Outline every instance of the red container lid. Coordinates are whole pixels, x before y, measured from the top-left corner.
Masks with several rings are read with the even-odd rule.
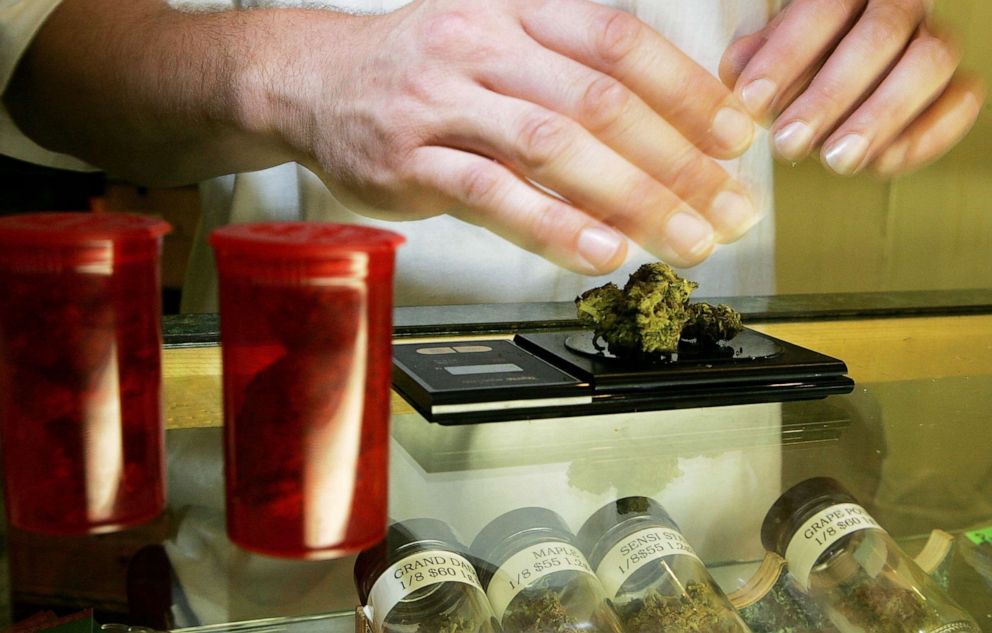
[[[364,253],[393,250],[405,241],[404,237],[391,231],[358,225],[298,222],[272,222],[228,225],[214,230],[209,239],[211,245],[220,252],[243,257],[269,259],[303,259],[327,257],[337,257],[354,253]]]
[[[20,214],[0,217],[0,244],[32,245],[41,247],[50,246],[82,245],[93,242],[143,240],[160,238],[171,230],[169,224],[162,220],[152,217],[123,213],[59,212]]]
[[[170,225],[161,219],[126,213],[57,212],[41,212],[0,217],[0,264],[22,264],[31,268],[56,268],[95,264],[110,264],[145,259],[158,255],[160,238],[171,230]]]

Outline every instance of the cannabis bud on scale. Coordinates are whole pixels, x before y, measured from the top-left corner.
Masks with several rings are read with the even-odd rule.
[[[689,297],[699,284],[680,277],[669,265],[659,262],[643,265],[630,276],[623,289],[612,283],[585,292],[575,300],[579,320],[585,325],[592,328],[596,337],[605,341],[612,355],[624,358],[675,353],[681,340],[693,340],[702,345],[711,345],[723,340],[730,340],[743,330],[741,315],[728,306],[702,303],[689,304]]]

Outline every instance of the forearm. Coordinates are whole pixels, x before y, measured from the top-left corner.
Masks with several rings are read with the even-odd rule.
[[[259,169],[301,158],[286,140],[295,106],[291,82],[300,78],[293,65],[304,56],[307,38],[337,36],[342,54],[347,53],[346,21],[361,19],[323,11],[265,10],[212,13],[184,13],[173,10],[160,0],[65,0],[46,23],[21,62],[3,98],[18,126],[38,143],[50,149],[70,154],[136,182],[164,185],[189,183],[222,174]],[[333,66],[343,60],[327,60]]]

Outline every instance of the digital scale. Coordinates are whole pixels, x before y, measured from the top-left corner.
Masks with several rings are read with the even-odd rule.
[[[460,342],[396,343],[393,347],[393,386],[426,420],[449,425],[510,420],[814,399],[852,391],[854,383],[842,361],[746,328],[733,339],[716,345],[701,346],[683,341],[677,353],[652,360],[618,359],[597,344],[591,331],[580,330],[518,334],[510,338]]]

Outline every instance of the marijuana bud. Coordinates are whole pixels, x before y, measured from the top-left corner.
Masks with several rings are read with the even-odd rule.
[[[417,633],[477,633],[480,625],[468,619],[448,614],[437,614],[419,623],[416,629]]]
[[[520,602],[513,611],[505,616],[503,623],[505,630],[516,633],[572,633],[578,631],[579,627],[573,626],[558,594],[550,589],[543,589],[521,597]]]
[[[649,591],[640,599],[635,600],[620,608],[621,619],[628,633],[695,633],[699,632],[716,633],[739,633],[743,628],[734,617],[714,607],[715,599],[712,590],[701,583],[689,583],[685,588],[685,594],[674,596],[666,595],[654,590]]]
[[[579,320],[585,325],[604,331],[611,330],[616,326],[616,322],[623,312],[623,305],[624,297],[622,291],[612,282],[602,286],[586,291],[575,300]]]
[[[682,332],[682,338],[689,339],[694,339],[698,342],[711,344],[719,341],[731,339],[743,330],[742,316],[735,310],[724,304],[714,305],[703,303],[697,303],[689,306],[689,319]]]
[[[688,318],[688,299],[698,284],[681,278],[667,265],[659,262],[642,266],[631,275],[623,290],[626,301],[628,312],[633,318],[640,337],[640,351],[647,353],[670,353],[677,350],[682,330]]]
[[[645,355],[670,354],[676,352],[681,338],[694,338],[701,342],[714,342],[731,338],[742,330],[741,316],[727,305],[689,304],[690,294],[699,286],[695,283],[682,278],[667,264],[658,262],[643,265],[631,275],[622,290],[612,283],[584,292],[575,301],[579,321],[592,329],[596,338],[605,341],[610,352],[618,357],[635,357]]]

